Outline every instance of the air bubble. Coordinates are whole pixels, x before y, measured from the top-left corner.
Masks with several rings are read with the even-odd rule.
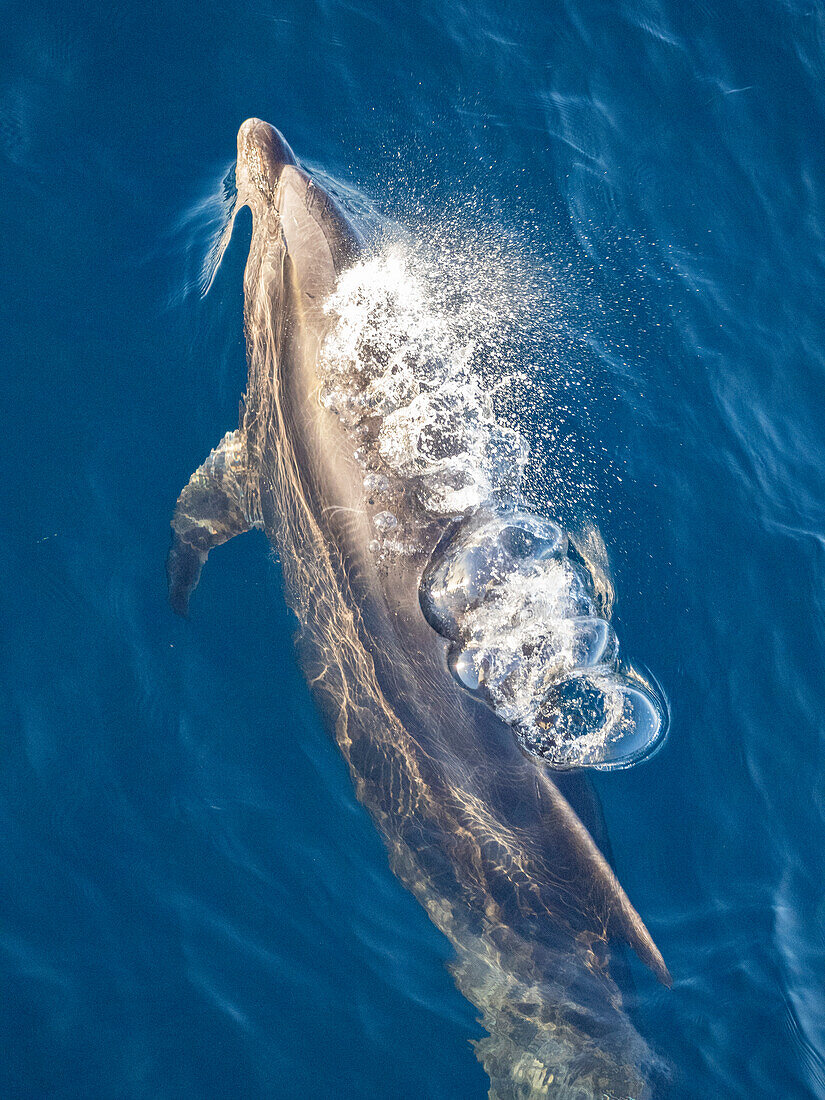
[[[650,754],[660,742],[664,729],[663,710],[651,691],[638,681],[631,681],[608,668],[575,672],[552,684],[536,708],[533,722],[521,726],[521,741],[526,751],[557,767],[593,767],[603,770],[616,770],[628,767]]]
[[[618,656],[618,640],[612,626],[603,619],[592,616],[569,619],[563,624],[563,631],[569,635],[567,640],[571,655],[571,659],[575,668],[590,668],[600,665],[614,665]]]
[[[421,581],[420,597],[422,609],[430,625],[445,637],[457,639],[467,613],[482,603],[491,591],[511,574],[564,554],[567,547],[566,536],[556,523],[522,513],[511,513],[472,521],[461,526],[448,542],[438,547]],[[576,573],[576,608],[582,606],[579,596],[586,593]]]
[[[378,513],[373,517],[373,523],[375,527],[379,532],[384,533],[395,529],[398,524],[398,519],[393,513],[385,510]]]
[[[364,477],[364,487],[367,492],[379,494],[384,494],[389,492],[390,486],[389,480],[383,475],[371,472]]]
[[[563,598],[565,602],[564,615],[570,618],[591,617],[595,615],[595,603],[593,597],[593,590],[592,579],[584,567],[566,558],[563,562],[567,587]]]
[[[465,648],[453,648],[448,658],[448,666],[453,676],[462,687],[475,694],[481,693],[485,678],[485,664],[483,651],[477,647],[469,646]]]

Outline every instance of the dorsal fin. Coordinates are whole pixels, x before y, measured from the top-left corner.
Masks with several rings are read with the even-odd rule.
[[[250,475],[243,432],[239,429],[227,434],[192,476],[179,496],[172,521],[173,539],[167,562],[170,604],[175,612],[183,616],[187,615],[190,594],[197,585],[203,565],[211,549],[260,524],[257,498]]]
[[[606,933],[629,944],[640,958],[656,975],[663,984],[670,988],[672,979],[662,956],[647,928],[630,901],[612,869],[585,826],[556,785],[543,775],[539,781],[544,811],[551,819],[555,835],[562,835],[573,848],[580,867],[588,871],[581,879],[589,884],[590,903],[603,923]]]

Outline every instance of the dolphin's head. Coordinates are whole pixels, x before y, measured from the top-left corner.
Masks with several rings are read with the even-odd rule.
[[[237,139],[236,185],[239,204],[248,203],[252,206],[262,201],[271,202],[284,165],[296,165],[296,159],[290,147],[276,128],[257,118],[249,118],[240,126]]]
[[[235,201],[220,239],[216,246],[211,262],[211,272],[204,294],[211,286],[231,237],[236,216],[241,208],[249,206],[254,218],[262,215],[272,207],[283,168],[288,165],[294,166],[297,162],[292,150],[277,129],[262,120],[253,117],[245,121],[240,127],[237,138],[237,157],[235,173],[236,193]]]

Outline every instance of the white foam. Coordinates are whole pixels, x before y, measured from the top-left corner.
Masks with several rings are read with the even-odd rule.
[[[448,517],[467,515],[491,499],[516,501],[528,448],[517,431],[497,420],[488,389],[480,384],[477,351],[466,310],[451,315],[430,291],[420,258],[398,242],[387,243],[344,273],[326,308],[332,323],[318,363],[322,376],[321,402],[339,415],[345,425],[362,430],[361,458],[371,477],[369,492],[379,495],[399,479],[411,487],[422,510],[431,516]]]

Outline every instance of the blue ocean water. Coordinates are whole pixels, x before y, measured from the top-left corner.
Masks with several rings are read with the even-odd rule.
[[[616,0],[544,4],[232,2],[163,5],[4,4],[0,75],[0,382],[8,436],[1,494],[3,766],[0,770],[0,1095],[10,1097],[484,1097],[487,1081],[469,1043],[481,1030],[445,968],[450,948],[389,871],[384,849],[314,708],[292,652],[294,626],[263,536],[239,538],[213,555],[186,623],[166,608],[164,565],[174,499],[194,468],[235,420],[245,381],[241,278],[249,229],[243,221],[205,298],[202,273],[225,217],[237,125],[252,114],[277,124],[304,161],[391,212],[450,207],[505,227],[548,265],[557,297],[543,355],[559,375],[597,380],[567,393],[562,427],[588,467],[587,489],[613,559],[619,636],[661,682],[671,709],[671,734],[658,756],[632,771],[596,777],[617,874],[651,930],[675,978],[670,992],[633,962],[632,1020],[670,1068],[670,1098],[825,1097],[825,730],[822,725],[825,411],[825,8],[802,0]],[[563,470],[570,459],[541,444],[547,409],[524,413],[539,459]]]

